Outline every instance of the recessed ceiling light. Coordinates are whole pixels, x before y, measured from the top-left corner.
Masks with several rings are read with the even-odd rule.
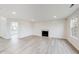
[[[55,18],[57,18],[57,16],[52,16]]]
[[[13,10],[12,14],[16,14],[15,10],[14,12]]]

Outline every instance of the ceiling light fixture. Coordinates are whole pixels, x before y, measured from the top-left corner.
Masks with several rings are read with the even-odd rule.
[[[13,10],[12,14],[16,14],[15,10],[14,12]]]
[[[58,16],[53,16],[55,18]]]

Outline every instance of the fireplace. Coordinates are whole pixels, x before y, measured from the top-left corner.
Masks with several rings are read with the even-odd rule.
[[[42,36],[48,37],[48,31],[42,31]]]

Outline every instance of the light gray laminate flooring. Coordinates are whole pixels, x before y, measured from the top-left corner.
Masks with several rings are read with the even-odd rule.
[[[16,41],[8,40],[0,38],[0,54],[76,54],[79,52],[76,50],[75,49],[72,45],[71,47],[71,44],[64,39],[51,39],[43,37],[34,36],[30,36],[28,37],[24,37],[26,38],[19,39]]]

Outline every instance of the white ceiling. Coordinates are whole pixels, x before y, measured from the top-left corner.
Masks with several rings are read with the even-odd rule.
[[[7,4],[4,4],[0,5],[0,16],[3,16],[7,18],[14,18],[28,20],[51,20],[56,19],[52,16],[57,16],[56,20],[57,19],[59,19],[64,18],[72,14],[79,6],[79,5],[75,5],[71,8],[69,8],[70,6],[70,4],[9,4],[5,5]],[[17,13],[13,15],[12,13],[13,11]]]

